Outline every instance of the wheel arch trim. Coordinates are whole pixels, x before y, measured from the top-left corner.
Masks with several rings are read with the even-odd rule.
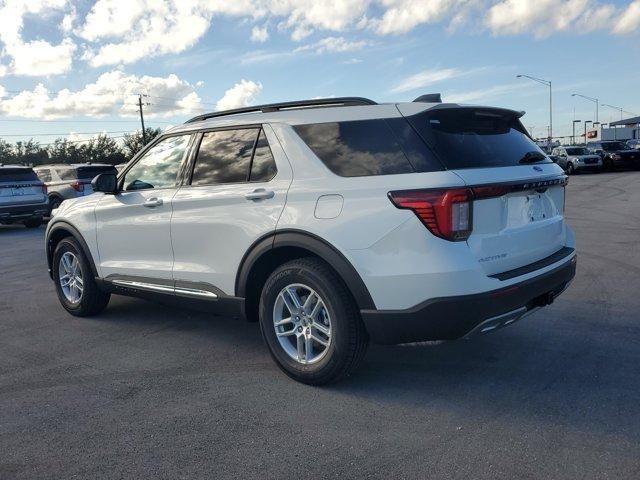
[[[45,243],[46,252],[49,275],[52,279],[52,264],[54,249],[51,244],[51,238],[53,233],[61,230],[65,231],[78,242],[84,254],[88,260],[94,277],[98,277],[98,272],[92,255],[88,245],[79,231],[69,223],[63,220],[59,220],[49,227],[46,234]]]
[[[304,249],[309,251],[329,264],[340,276],[353,296],[360,309],[375,310],[376,308],[370,293],[361,277],[355,268],[341,252],[327,241],[316,235],[302,230],[287,229],[273,232],[262,237],[255,241],[242,258],[236,277],[235,288],[235,296],[246,298],[246,290],[252,268],[261,257],[274,249],[286,247],[294,247]]]

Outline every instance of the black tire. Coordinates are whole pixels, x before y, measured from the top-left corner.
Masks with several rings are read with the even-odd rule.
[[[90,264],[83,251],[74,238],[65,238],[60,241],[55,250],[52,263],[52,272],[57,294],[60,302],[65,309],[72,315],[81,317],[94,315],[99,313],[105,309],[110,299],[110,294],[99,289],[95,281]],[[78,258],[83,282],[83,290],[80,299],[77,303],[73,303],[65,296],[60,283],[59,277],[60,259],[65,252],[70,252]]]
[[[51,212],[55,209],[59,207],[63,200],[60,197],[56,196],[51,196],[49,200],[49,215],[51,215]]]
[[[572,163],[568,163],[567,166],[567,173],[568,175],[572,175],[576,173],[576,171],[574,166]]]
[[[26,227],[31,229],[32,228],[37,228],[41,226],[43,221],[42,218],[34,218],[32,219],[28,219],[23,222],[25,226]]]
[[[615,167],[613,162],[614,161],[609,158],[605,158],[603,161],[603,167],[604,171],[609,172],[613,172],[615,169]]]
[[[259,309],[260,328],[269,350],[277,365],[289,376],[295,380],[309,385],[321,385],[336,381],[352,373],[362,360],[368,345],[368,336],[354,300],[341,278],[324,262],[312,257],[308,257],[291,261],[282,265],[272,272],[265,284],[261,294]],[[311,288],[322,298],[331,319],[331,340],[324,356],[315,363],[303,364],[290,357],[280,343],[274,329],[274,307],[279,293],[287,286],[293,284],[302,284]]]

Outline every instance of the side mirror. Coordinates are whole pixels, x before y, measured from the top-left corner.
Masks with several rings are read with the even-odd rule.
[[[117,193],[117,178],[115,174],[109,173],[98,174],[92,181],[91,184],[94,192],[101,192],[111,194]]]

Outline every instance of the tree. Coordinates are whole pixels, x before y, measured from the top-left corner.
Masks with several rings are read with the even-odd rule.
[[[141,129],[132,134],[125,134],[123,144],[124,153],[128,161],[149,142],[162,133],[162,129],[146,128],[145,130],[147,142],[145,144]]]
[[[84,161],[89,161],[93,163],[105,163],[114,165],[127,161],[121,148],[114,139],[105,135],[100,135],[97,137],[93,138],[81,146]]]
[[[12,145],[0,139],[0,163],[10,163],[15,161],[14,149]]]
[[[47,150],[41,147],[40,144],[32,139],[25,142],[20,141],[16,142],[14,149],[15,161],[22,164],[35,165],[46,163],[49,161]]]

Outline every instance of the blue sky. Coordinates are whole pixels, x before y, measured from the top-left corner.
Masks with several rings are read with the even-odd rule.
[[[329,96],[364,96],[383,102],[411,100],[424,93],[441,92],[444,100],[504,106],[527,111],[524,122],[536,137],[545,135],[548,123],[548,90],[542,85],[515,76],[521,72],[554,81],[554,135],[570,135],[572,119],[595,120],[595,104],[570,95],[575,92],[594,97],[632,113],[640,113],[640,0],[601,1],[597,0],[305,0],[257,1],[183,0],[179,1],[125,0],[70,1],[64,0],[0,1],[0,138],[10,142],[33,137],[45,144],[60,135],[80,140],[101,131],[117,137],[137,127],[136,93],[145,93],[147,124],[166,128],[204,111],[260,103]],[[600,106],[600,122],[619,120],[620,112]]]

